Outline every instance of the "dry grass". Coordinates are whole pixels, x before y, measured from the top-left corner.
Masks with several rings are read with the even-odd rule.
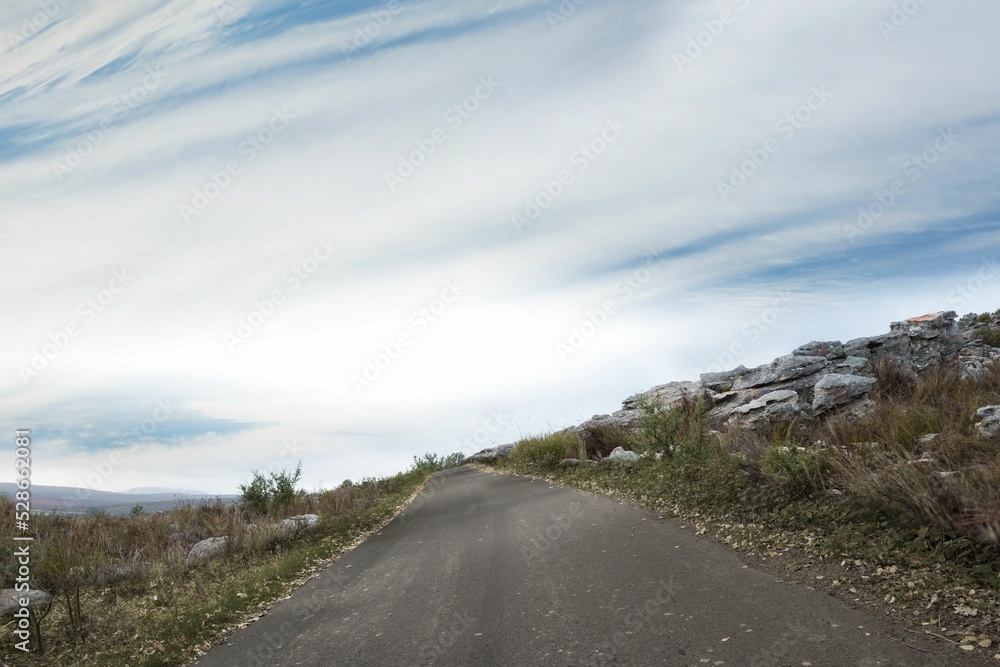
[[[606,424],[596,423],[588,426],[580,435],[585,451],[585,458],[600,460],[606,457],[618,447],[632,449],[632,440],[629,430],[617,424]]]
[[[32,587],[53,592],[54,598],[48,615],[41,618],[41,633],[33,637],[33,652],[27,656],[14,649],[9,626],[0,637],[0,652],[10,666],[151,667],[186,664],[196,647],[260,606],[268,604],[300,579],[300,573],[312,564],[324,562],[390,515],[440,464],[419,463],[406,473],[314,494],[299,494],[267,516],[259,517],[239,506],[216,502],[183,506],[164,513],[124,517],[32,517]],[[18,562],[13,556],[13,521],[0,522],[0,587],[12,588]],[[191,546],[205,538],[227,536],[227,551],[219,558],[192,569],[184,563]],[[280,520],[301,513],[317,513],[322,517],[318,528],[297,533],[280,528]],[[11,503],[0,498],[0,510],[13,517]]]
[[[905,392],[898,392],[898,385],[882,386],[885,378],[879,377],[881,397],[869,418],[853,422],[835,416],[826,421],[824,434],[834,467],[834,483],[854,495],[875,500],[899,511],[905,516],[941,529],[995,542],[1000,525],[1000,493],[998,489],[1000,454],[996,443],[975,434],[973,420],[976,409],[985,405],[1000,403],[1000,369],[992,368],[990,373],[978,379],[960,379],[953,370],[939,369],[919,379]],[[890,382],[897,382],[896,375],[889,374]]]

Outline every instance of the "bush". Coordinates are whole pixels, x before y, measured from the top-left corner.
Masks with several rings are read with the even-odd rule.
[[[510,453],[510,458],[513,462],[539,465],[545,467],[555,467],[563,458],[586,457],[581,441],[575,433],[563,431],[544,436],[529,437],[518,442]]]
[[[246,512],[252,515],[263,515],[277,509],[286,509],[293,506],[297,493],[296,486],[300,480],[302,471],[300,462],[294,471],[283,470],[271,473],[269,478],[257,471],[252,471],[252,480],[247,484],[240,485],[241,496],[240,502]]]
[[[760,459],[760,473],[765,479],[779,487],[782,492],[794,498],[806,496],[824,487],[826,468],[820,454],[816,451],[801,447],[782,445],[772,445],[766,449]]]
[[[638,430],[634,438],[635,448],[640,451],[652,450],[669,456],[678,455],[690,459],[703,460],[714,453],[711,447],[707,412],[703,400],[685,399],[678,405],[668,409],[657,403],[645,402],[641,404],[642,414],[639,420]]]
[[[976,331],[974,335],[975,338],[993,347],[1000,347],[1000,328],[992,326]]]
[[[426,452],[422,457],[414,456],[411,471],[425,472],[429,473],[448,468],[454,467],[462,463],[465,457],[462,453],[458,452],[445,456],[441,456],[431,452]]]

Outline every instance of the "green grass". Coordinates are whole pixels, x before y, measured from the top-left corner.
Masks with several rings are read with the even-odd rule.
[[[585,457],[579,437],[572,433],[563,431],[545,435],[525,438],[517,442],[510,454],[511,461],[529,463],[545,468],[555,467],[563,459],[570,458]]]

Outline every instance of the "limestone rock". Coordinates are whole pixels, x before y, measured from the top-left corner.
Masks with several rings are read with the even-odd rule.
[[[186,558],[185,563],[188,567],[194,567],[224,554],[227,548],[228,537],[214,537],[200,541],[193,546]]]
[[[844,344],[844,352],[847,357],[862,357],[873,363],[884,356],[896,358],[905,369],[912,369],[910,338],[906,333],[898,331],[877,336],[854,339]]]
[[[283,528],[293,530],[302,530],[314,526],[318,523],[319,519],[318,515],[314,514],[305,514],[284,519],[281,523]]]
[[[909,337],[911,358],[914,370],[919,373],[941,364],[953,361],[957,356],[965,341],[956,322],[957,314],[953,311],[944,311],[912,318],[899,322],[895,322],[890,325],[890,331],[904,333]]]
[[[626,462],[635,462],[640,460],[641,456],[634,452],[626,450],[622,447],[616,447],[603,461],[619,462],[617,461]]]
[[[814,390],[814,397],[812,407],[814,415],[818,416],[836,407],[844,405],[868,393],[877,381],[873,378],[854,375],[833,374],[826,374],[816,384]]]
[[[858,375],[864,373],[871,373],[873,369],[870,361],[867,358],[851,356],[836,362],[831,368],[832,372],[841,374]]]
[[[700,381],[705,388],[718,392],[728,392],[736,379],[748,371],[745,366],[741,365],[735,369],[723,372],[703,373],[700,377]]]
[[[977,410],[975,417],[976,427],[977,431],[981,436],[991,438],[1000,435],[1000,405],[992,405],[983,407]]]
[[[829,362],[826,357],[785,355],[777,359],[770,364],[760,366],[751,370],[737,378],[733,384],[733,390],[739,390],[763,387],[789,381],[816,373],[828,366]]]
[[[514,448],[514,444],[506,444],[495,447],[482,450],[467,457],[465,461],[489,461],[501,458],[506,458]]]
[[[27,591],[19,592],[14,588],[0,590],[0,617],[12,614],[21,608],[21,599],[28,600],[27,608],[32,609],[51,600],[52,596],[48,593],[42,590],[34,589]]]
[[[798,393],[791,390],[779,390],[765,394],[754,400],[733,410],[732,416],[739,419],[746,425],[752,425],[764,422],[779,420],[783,421],[792,419],[799,415],[800,411],[798,404]]]
[[[824,357],[829,360],[843,359],[845,357],[843,344],[839,341],[813,341],[809,343],[801,346],[791,353],[794,356],[819,356]]]

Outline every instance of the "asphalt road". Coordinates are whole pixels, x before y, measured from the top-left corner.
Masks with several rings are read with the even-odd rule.
[[[440,665],[450,667],[481,667],[523,665],[829,666],[846,667],[962,665],[966,662],[952,650],[905,638],[928,653],[883,638],[878,632],[890,632],[871,617],[823,593],[777,581],[773,576],[744,566],[730,550],[658,516],[611,500],[538,481],[459,468],[439,473],[406,512],[255,623],[235,634],[195,663],[201,667],[295,667]]]

